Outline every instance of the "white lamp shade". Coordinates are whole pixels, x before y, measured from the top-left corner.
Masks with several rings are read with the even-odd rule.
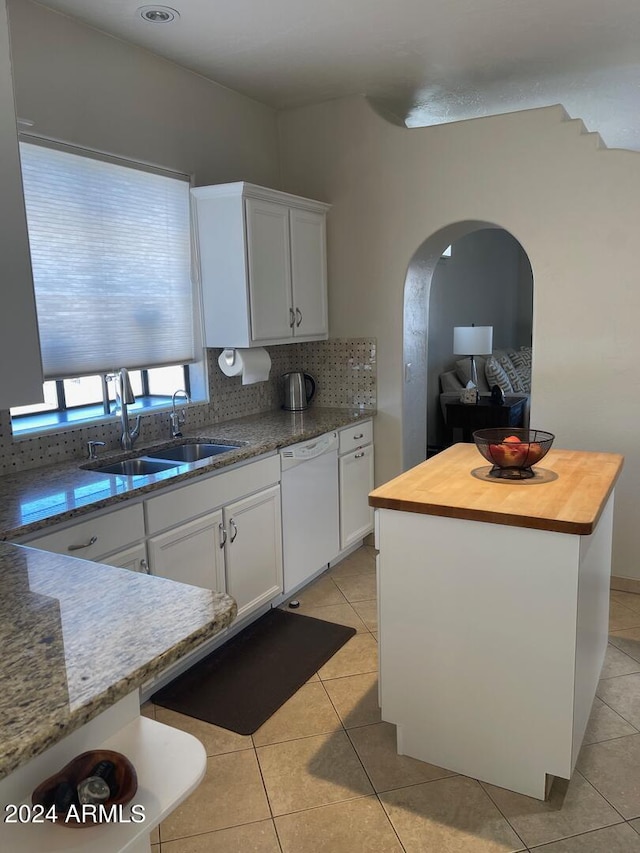
[[[492,345],[493,327],[489,326],[472,326],[470,327],[454,327],[454,333],[453,350],[454,354],[467,355],[488,355],[492,353]]]

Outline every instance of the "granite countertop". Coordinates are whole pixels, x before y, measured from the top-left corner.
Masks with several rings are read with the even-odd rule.
[[[2,647],[0,713],[0,779],[87,722],[230,624],[237,610],[234,600],[225,594],[104,565],[83,560],[0,541],[0,640]],[[150,476],[136,477],[112,476],[79,467],[88,463],[77,460],[0,477],[0,531],[3,539],[12,539],[225,467],[259,456],[373,416],[374,411],[321,408],[298,413],[279,411],[245,417],[185,432],[183,439],[142,444],[132,453],[105,453],[99,464],[111,459],[132,458],[154,449],[195,440],[238,444],[237,450]]]
[[[191,430],[185,429],[183,438],[170,441],[140,442],[132,453],[103,453],[94,466],[111,460],[138,457],[149,451],[195,440],[238,444],[238,449],[194,463],[181,465],[158,474],[138,477],[115,476],[79,467],[91,464],[86,460],[78,460],[15,473],[0,477],[0,539],[13,540],[45,528],[159,489],[274,451],[280,448],[374,416],[374,410],[323,408],[312,408],[297,414],[280,410],[244,417]]]
[[[95,563],[78,559],[0,542],[0,640],[2,647],[0,713],[0,779],[90,720],[231,623],[236,614],[236,603],[228,595]]]
[[[567,534],[588,535],[594,531],[601,513],[622,469],[624,458],[616,453],[553,449],[533,468],[535,475],[532,479],[516,480],[492,479],[486,475],[491,468],[480,455],[474,444],[459,443],[452,446],[371,492],[368,501],[374,507],[558,532]]]

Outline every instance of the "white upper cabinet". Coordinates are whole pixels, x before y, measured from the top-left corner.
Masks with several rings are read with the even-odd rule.
[[[294,337],[309,340],[327,338],[328,328],[325,213],[291,207],[289,213],[293,302],[295,316]]]
[[[207,347],[244,347],[327,339],[328,329],[325,217],[330,205],[241,182],[230,184],[192,189],[204,313],[205,343]]]
[[[252,342],[259,343],[291,337],[294,317],[292,304],[289,226],[289,208],[283,205],[257,199],[248,198],[245,203],[248,267],[248,277],[250,328],[246,330],[251,337]]]
[[[41,402],[43,398],[41,358],[20,165],[10,55],[9,34],[5,0],[0,0],[0,185],[2,189],[0,200],[0,271],[4,309],[0,314],[0,408]]]

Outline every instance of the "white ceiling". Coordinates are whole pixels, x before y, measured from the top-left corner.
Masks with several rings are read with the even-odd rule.
[[[599,131],[608,146],[640,149],[640,3],[636,0],[161,0],[181,14],[172,24],[151,24],[142,20],[135,11],[150,0],[40,0],[45,5],[161,55],[208,78],[276,108],[288,108],[358,93],[377,99],[409,125],[426,125],[547,105],[562,103],[572,117],[583,119],[589,130]]]

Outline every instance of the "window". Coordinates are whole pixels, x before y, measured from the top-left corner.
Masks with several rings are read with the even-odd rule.
[[[45,382],[45,403],[12,409],[14,432],[78,420],[96,419],[113,412],[114,390],[107,377],[121,367],[130,369],[138,409],[169,402],[176,388],[189,388],[188,365],[199,359],[197,304],[190,273],[191,257],[189,179],[186,175],[160,171],[28,138],[19,143]]]
[[[115,387],[112,376],[105,374],[44,382],[44,403],[11,408],[13,435],[19,435],[53,428],[63,425],[96,420],[116,414]],[[183,389],[190,395],[190,379],[188,365],[131,371],[129,375],[136,402],[128,407],[131,412],[139,412],[169,405],[176,390]]]

